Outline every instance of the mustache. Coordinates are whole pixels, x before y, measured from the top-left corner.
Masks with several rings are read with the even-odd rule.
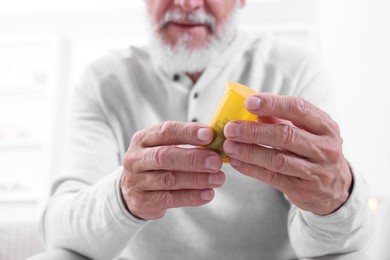
[[[162,28],[170,22],[183,21],[194,23],[205,24],[211,27],[212,31],[215,31],[216,24],[216,20],[214,16],[205,12],[201,11],[192,13],[188,13],[177,10],[173,10],[175,11],[169,11],[165,13],[158,24],[158,29]]]

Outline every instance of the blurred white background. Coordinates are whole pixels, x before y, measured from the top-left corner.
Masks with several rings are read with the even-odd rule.
[[[19,259],[38,250],[37,241],[27,245],[25,241],[35,239],[34,229],[28,234],[19,221],[34,222],[41,206],[47,196],[49,184],[56,170],[61,164],[63,137],[66,133],[64,121],[68,107],[69,93],[86,65],[103,55],[108,50],[147,43],[143,0],[16,0],[10,1],[0,0],[0,222],[0,232],[4,233],[0,241],[0,258],[15,248],[23,248],[13,259]],[[341,124],[345,141],[344,149],[355,169],[363,174],[370,185],[373,208],[385,198],[390,196],[390,120],[390,103],[386,101],[390,94],[390,1],[386,0],[247,0],[247,5],[241,13],[240,25],[243,29],[257,33],[267,31],[273,33],[278,37],[297,42],[321,57],[329,70],[338,97]],[[10,244],[10,237],[17,238],[18,232],[26,239]],[[17,223],[13,231],[8,230],[12,223]]]

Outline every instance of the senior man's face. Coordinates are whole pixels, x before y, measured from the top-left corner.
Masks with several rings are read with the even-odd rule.
[[[167,44],[174,48],[179,42],[189,49],[206,47],[214,37],[219,37],[224,32],[225,26],[231,14],[237,7],[237,5],[242,6],[245,4],[245,0],[146,0],[149,13],[154,29]]]
[[[233,39],[236,32],[236,18],[237,9],[245,5],[245,0],[146,0],[150,24],[152,28],[150,32],[152,59],[157,66],[168,72],[174,73],[183,72],[190,74],[202,72],[215,60],[219,57],[224,50],[229,46]]]

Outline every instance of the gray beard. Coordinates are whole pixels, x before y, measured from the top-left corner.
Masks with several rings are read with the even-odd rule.
[[[236,17],[237,9],[234,9],[224,26],[223,31],[218,35],[213,35],[209,43],[205,47],[193,48],[187,47],[186,42],[190,42],[192,37],[187,34],[183,34],[178,40],[176,45],[172,47],[165,42],[156,30],[150,28],[150,33],[149,34],[151,46],[151,53],[153,62],[167,73],[195,73],[204,71],[207,67],[223,53],[233,40],[237,32],[236,25]],[[149,26],[151,26],[151,22],[149,22]]]

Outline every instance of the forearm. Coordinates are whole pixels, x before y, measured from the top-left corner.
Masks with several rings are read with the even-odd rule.
[[[72,250],[89,257],[93,259],[111,259],[118,255],[127,244],[133,235],[142,227],[145,222],[135,218],[125,211],[119,192],[118,185],[119,177],[122,169],[118,168],[115,172],[103,178],[92,186],[80,188],[86,184],[75,183],[71,185],[73,188],[68,187],[69,192],[62,192],[54,196],[51,200],[46,211],[43,221],[44,231],[46,243],[48,248],[64,248]]]
[[[291,243],[298,257],[311,257],[325,255],[335,253],[345,253],[363,249],[367,244],[369,240],[371,232],[371,226],[370,215],[367,207],[368,193],[366,185],[363,179],[358,175],[354,175],[354,186],[350,196],[346,203],[337,211],[327,216],[320,216],[310,212],[304,211],[292,205],[289,215],[289,234]]]

